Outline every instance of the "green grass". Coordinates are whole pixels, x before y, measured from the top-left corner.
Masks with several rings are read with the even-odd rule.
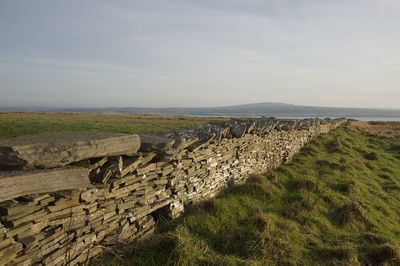
[[[151,239],[133,245],[124,255],[124,259],[113,258],[110,265],[364,265],[400,265],[400,160],[398,144],[389,139],[365,134],[349,126],[342,126],[331,133],[320,137],[302,150],[291,162],[270,173],[252,177],[244,184],[230,189],[216,198],[195,206],[182,217],[173,221],[159,220],[157,225],[159,233]]]
[[[0,113],[0,139],[6,139],[22,135],[26,135],[44,132],[73,131],[98,131],[105,132],[128,133],[166,132],[184,128],[194,128],[210,121],[221,120],[220,118],[198,118],[170,116],[130,115],[117,115],[95,114],[73,113]]]

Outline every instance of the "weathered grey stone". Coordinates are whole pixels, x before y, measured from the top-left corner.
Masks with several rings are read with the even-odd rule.
[[[140,134],[140,143],[141,141],[140,151],[147,152],[155,151],[162,152],[169,150],[172,148],[174,143],[175,143],[175,139],[164,137],[160,135],[156,134]]]
[[[26,195],[53,192],[63,190],[68,190],[86,187],[90,185],[88,174],[89,174],[89,170],[84,168],[74,167],[68,167],[68,168],[49,170],[39,170],[27,172],[20,171],[4,172],[0,172],[0,202]]]
[[[46,133],[28,136],[24,136],[0,142],[0,169],[4,170],[13,169],[19,169],[25,167],[53,168],[67,165],[71,163],[91,158],[122,155],[132,155],[136,153],[140,146],[140,140],[138,135],[132,134],[132,135],[108,133],[74,132],[57,132],[53,133]]]

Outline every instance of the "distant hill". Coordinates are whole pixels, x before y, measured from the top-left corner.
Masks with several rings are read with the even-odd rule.
[[[74,112],[103,113],[141,114],[174,115],[203,116],[264,116],[287,117],[337,117],[360,118],[389,118],[400,119],[400,109],[382,109],[360,108],[324,107],[308,106],[304,106],[281,103],[256,103],[250,104],[219,107],[201,107],[185,108],[181,107],[165,108],[120,107],[122,108],[113,107],[97,108],[44,108],[40,107],[8,108],[0,108],[0,111],[19,111]]]

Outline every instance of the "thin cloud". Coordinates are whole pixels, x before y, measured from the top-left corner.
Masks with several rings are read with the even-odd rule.
[[[267,0],[207,0],[203,1],[187,0],[111,1],[61,1],[41,0],[35,1],[7,0],[0,2],[0,82],[1,93],[8,96],[0,98],[0,105],[43,104],[54,105],[58,104],[124,106],[213,106],[252,102],[275,101],[299,104],[340,106],[344,105],[380,107],[397,107],[400,100],[398,90],[400,83],[399,67],[400,41],[400,5],[398,0],[325,0],[319,1]],[[78,98],[73,93],[88,96]]]

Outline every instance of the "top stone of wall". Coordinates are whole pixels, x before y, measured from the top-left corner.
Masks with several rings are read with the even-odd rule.
[[[203,125],[195,129],[185,129],[173,132],[166,133],[140,134],[141,144],[140,151],[147,152],[161,152],[169,154],[174,154],[183,149],[193,150],[205,146],[212,141],[217,142],[227,138],[238,138],[242,137],[246,134],[251,134],[260,136],[264,136],[273,130],[281,131],[304,130],[323,125],[334,124],[343,122],[345,118],[335,119],[281,119],[261,117],[262,118],[238,119],[232,119],[228,121],[220,122],[215,122]]]
[[[48,168],[61,167],[71,163],[91,158],[121,155],[132,155],[136,153],[140,146],[140,140],[138,135],[133,135],[109,133],[79,132],[56,132],[52,133],[44,133],[35,135],[18,137],[13,139],[0,142],[0,170],[12,170],[26,168]]]
[[[239,138],[247,134],[252,134],[262,136],[273,130],[284,131],[307,129],[321,125],[338,123],[344,119],[305,119],[299,120],[279,119],[262,117],[251,119],[233,119],[228,121],[209,123],[195,129],[186,129],[168,133],[143,134],[139,136],[135,134],[97,133],[91,132],[64,132],[44,133],[36,135],[18,137],[0,142],[0,170],[15,170],[39,168],[50,168],[63,167],[72,163],[88,159],[105,157],[109,156],[134,155],[138,152],[154,152],[169,155],[173,155],[184,149],[194,150],[205,146],[212,141],[219,141],[225,138]]]

